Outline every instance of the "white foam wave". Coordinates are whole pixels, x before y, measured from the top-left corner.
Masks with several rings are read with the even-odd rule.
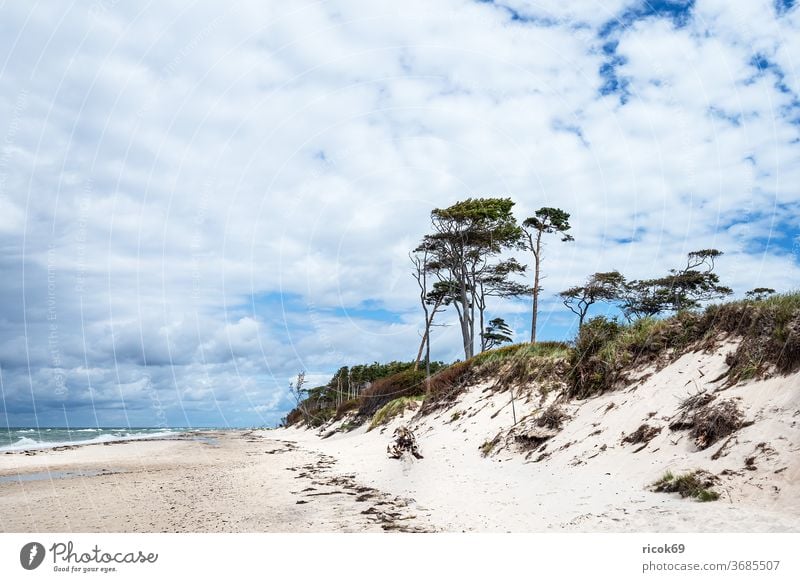
[[[97,444],[107,442],[121,442],[157,438],[167,438],[172,436],[176,436],[180,433],[173,431],[161,431],[157,432],[132,434],[126,433],[122,435],[118,434],[101,434],[89,439],[66,441],[43,442],[32,439],[26,437],[22,437],[12,444],[4,446],[0,446],[0,452],[49,449],[64,446],[78,446],[92,444]]]

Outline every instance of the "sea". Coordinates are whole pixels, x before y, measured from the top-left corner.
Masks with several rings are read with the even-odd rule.
[[[54,428],[15,427],[17,428],[0,428],[0,452],[51,448],[65,446],[97,443],[126,441],[157,438],[174,438],[187,433],[199,433],[210,429],[181,428]]]

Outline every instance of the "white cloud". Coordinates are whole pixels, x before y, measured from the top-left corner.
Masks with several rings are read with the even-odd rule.
[[[576,243],[548,246],[546,291],[554,293],[595,271],[617,268],[632,276],[649,276],[680,263],[687,251],[710,245],[726,250],[719,273],[739,291],[759,285],[789,289],[799,274],[788,231],[798,212],[797,50],[800,45],[800,10],[777,15],[771,2],[736,4],[697,0],[683,27],[665,17],[621,18],[640,2],[462,1],[393,3],[343,1],[307,4],[242,2],[219,8],[168,2],[146,7],[90,2],[45,10],[3,5],[0,44],[7,58],[0,80],[0,241],[4,247],[0,347],[6,393],[24,420],[32,389],[44,412],[66,406],[79,418],[88,418],[89,382],[98,397],[98,415],[118,419],[122,405],[139,423],[152,421],[157,401],[172,422],[251,423],[276,419],[287,406],[286,382],[303,366],[319,379],[344,363],[414,357],[418,340],[417,294],[404,255],[427,229],[430,210],[468,196],[512,195],[521,218],[546,204],[570,210]],[[458,357],[457,329],[437,330],[437,358]],[[601,95],[603,63],[610,63],[626,92]],[[496,304],[524,337],[527,319],[522,304]],[[570,325],[551,296],[551,331]],[[69,395],[53,397],[60,372],[68,383]],[[48,315],[57,315],[58,339],[49,342]],[[221,401],[240,411],[220,419]],[[613,40],[617,59],[602,47]],[[768,235],[780,244],[764,248]],[[770,64],[759,72],[755,58]]]

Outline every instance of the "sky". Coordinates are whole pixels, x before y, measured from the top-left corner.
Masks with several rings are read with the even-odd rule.
[[[520,221],[544,205],[569,211],[574,243],[550,242],[545,250],[540,338],[571,339],[577,320],[554,296],[594,272],[618,269],[630,278],[658,276],[682,264],[688,251],[712,247],[722,250],[717,273],[739,295],[759,285],[787,291],[797,288],[800,202],[800,11],[791,0],[575,0],[406,0],[142,2],[95,1],[0,3],[0,426],[272,426],[293,406],[287,384],[300,369],[317,385],[342,365],[414,358],[423,322],[407,253],[430,228],[430,211],[469,197],[509,196]],[[529,335],[530,301],[491,303],[489,317],[505,317],[521,341]],[[460,357],[457,325],[435,329],[432,356],[448,362]]]

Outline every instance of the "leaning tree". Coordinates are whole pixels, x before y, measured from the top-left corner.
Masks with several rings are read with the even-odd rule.
[[[534,260],[534,284],[531,292],[533,303],[532,308],[531,331],[531,343],[536,342],[536,334],[539,297],[541,288],[540,284],[543,244],[545,235],[556,234],[560,235],[562,242],[574,241],[573,237],[566,232],[571,228],[569,221],[570,214],[558,208],[544,207],[536,211],[534,216],[527,218],[522,225],[525,236],[523,240],[523,246],[533,254]]]
[[[500,261],[500,255],[506,250],[518,247],[523,233],[512,213],[514,202],[509,198],[470,198],[443,209],[434,209],[431,213],[432,232],[424,237],[416,252],[428,252],[428,257],[426,262],[428,271],[435,274],[441,289],[447,290],[447,300],[456,310],[459,321],[465,358],[470,358],[474,355],[476,314],[480,318],[485,308],[485,296],[500,293],[498,283],[493,277],[500,275],[507,278],[519,271],[516,266]]]

